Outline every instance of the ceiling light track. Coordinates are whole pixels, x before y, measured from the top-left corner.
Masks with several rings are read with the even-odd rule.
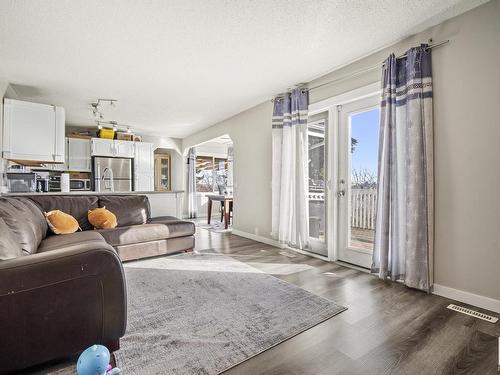
[[[91,109],[96,123],[99,130],[103,128],[111,128],[115,131],[117,131],[121,128],[125,128],[127,133],[132,133],[131,126],[124,124],[120,124],[116,121],[110,120],[104,120],[104,115],[101,111],[102,103],[108,103],[112,107],[116,107],[117,99],[103,98],[98,98],[97,101],[91,103]]]
[[[97,101],[90,104],[93,115],[95,119],[104,120],[104,116],[101,110],[102,103],[107,103],[112,107],[116,107],[116,103],[117,101],[116,99],[98,98],[98,100]]]
[[[98,98],[99,99],[95,102],[90,104],[94,107],[98,107],[102,104],[100,103],[108,103],[110,106],[115,107],[118,100],[116,99]]]

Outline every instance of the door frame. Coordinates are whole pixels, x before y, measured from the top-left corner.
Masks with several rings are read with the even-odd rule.
[[[307,252],[324,258],[328,257],[328,253],[329,233],[328,234],[329,226],[328,208],[329,202],[328,188],[329,174],[329,162],[328,158],[329,152],[329,136],[330,132],[329,128],[330,114],[328,113],[326,117],[326,124],[324,132],[324,161],[326,168],[327,174],[325,182],[325,186],[324,201],[326,204],[324,208],[325,209],[324,218],[325,231],[324,236],[324,241],[319,240],[309,236],[308,240],[309,242],[309,246]],[[316,123],[324,121],[322,120],[316,120],[318,121],[309,122],[309,120],[307,124],[308,128],[308,138],[309,136],[309,125]],[[325,255],[319,253],[321,250],[326,250],[327,254]],[[321,111],[317,113],[323,113],[326,111]],[[307,191],[309,194],[309,183]],[[313,248],[320,249],[320,250],[313,250]],[[307,209],[310,209],[309,205],[307,205]]]
[[[336,195],[338,191],[339,181],[338,171],[339,161],[339,123],[338,106],[339,106],[368,97],[381,94],[380,80],[367,85],[308,105],[309,116],[323,112],[328,112],[328,122],[329,130],[328,134],[327,157],[327,169],[328,177],[326,185],[327,202],[326,213],[328,217],[326,234],[328,254],[327,259],[330,261],[338,261],[339,247],[337,235],[339,226],[339,205]]]
[[[339,148],[339,179],[343,180],[342,188],[345,192],[339,201],[338,218],[339,218],[338,237],[337,241],[338,247],[338,259],[364,268],[369,268],[372,261],[372,251],[348,246],[350,242],[352,228],[350,220],[350,215],[352,208],[352,186],[351,173],[352,169],[351,138],[352,140],[350,117],[353,115],[373,110],[379,108],[380,104],[377,94],[364,98],[358,99],[342,106],[338,116],[339,122],[339,141],[341,144]]]

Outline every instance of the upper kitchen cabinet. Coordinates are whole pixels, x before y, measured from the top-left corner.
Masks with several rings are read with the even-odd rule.
[[[113,140],[98,138],[92,138],[91,143],[91,152],[92,156],[117,157],[130,158],[134,158],[134,142],[128,141]]]
[[[91,139],[67,138],[67,169],[72,172],[91,172]]]
[[[115,153],[114,157],[134,158],[134,142],[130,141],[116,140],[114,140]]]
[[[154,165],[153,144],[144,142],[135,142],[134,172],[134,191],[154,191]]]
[[[114,141],[109,139],[93,138],[92,137],[91,144],[91,155],[94,156],[98,156],[113,157],[114,155]]]
[[[4,99],[4,126],[3,131],[2,154],[3,158],[20,162],[65,163],[65,115],[64,108],[49,105],[34,103],[11,99]]]

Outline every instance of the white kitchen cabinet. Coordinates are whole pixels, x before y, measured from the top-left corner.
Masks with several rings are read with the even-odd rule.
[[[67,138],[67,170],[74,172],[91,172],[91,139]]]
[[[64,172],[68,170],[67,168],[68,164],[68,146],[66,141],[65,143],[65,162],[63,163],[51,164],[49,163],[45,164],[48,170],[55,171]]]
[[[2,148],[2,155],[5,159],[21,161],[31,161],[49,163],[65,163],[65,115],[64,108],[55,106],[10,99],[4,99],[4,122]]]
[[[144,142],[135,142],[134,165],[134,191],[154,191],[154,165],[153,144]]]
[[[130,158],[134,158],[134,142],[128,141],[113,140],[98,138],[92,138],[91,144],[92,144],[91,152],[92,156],[119,157]]]
[[[134,165],[135,171],[142,173],[150,173],[150,174],[154,173],[154,161],[153,148],[153,144],[144,142],[135,142],[135,152]]]
[[[114,140],[115,157],[133,158],[134,156],[134,142],[130,141],[116,140]]]
[[[114,141],[109,139],[96,138],[92,138],[91,141],[91,155],[94,156],[98,156],[113,157],[114,155]]]

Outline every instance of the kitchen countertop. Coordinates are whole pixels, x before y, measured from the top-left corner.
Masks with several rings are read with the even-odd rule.
[[[94,195],[135,195],[158,194],[173,194],[184,193],[184,190],[177,190],[173,191],[142,191],[120,192],[106,192],[84,191],[75,191],[63,193],[64,192],[37,192],[15,193],[1,193],[0,196],[11,196],[34,195]]]

